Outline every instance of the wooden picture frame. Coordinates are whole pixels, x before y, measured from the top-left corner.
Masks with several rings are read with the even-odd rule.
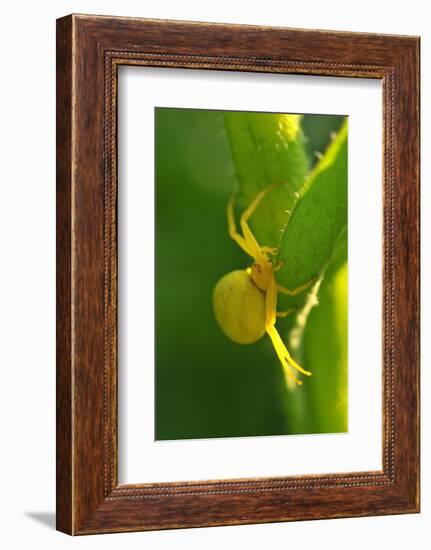
[[[82,534],[405,513],[419,512],[419,38],[415,37],[137,19],[80,15],[71,15],[57,20],[57,529],[71,535]],[[205,69],[380,79],[383,85],[384,140],[383,155],[384,232],[383,299],[383,470],[377,471],[271,478],[118,485],[117,468],[117,261],[116,207],[117,187],[117,69],[119,65]]]

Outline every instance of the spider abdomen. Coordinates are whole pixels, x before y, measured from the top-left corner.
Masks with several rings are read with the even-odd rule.
[[[260,339],[265,334],[265,293],[255,285],[249,273],[244,270],[237,270],[224,275],[215,286],[213,293],[213,306],[216,319],[224,334],[236,343],[243,344],[250,344]]]

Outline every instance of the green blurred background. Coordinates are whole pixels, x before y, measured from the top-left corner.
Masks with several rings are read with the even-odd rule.
[[[236,173],[222,111],[157,108],[155,112],[156,146],[156,413],[156,440],[340,432],[347,431],[347,246],[341,246],[328,267],[319,293],[319,305],[311,310],[300,344],[295,354],[303,366],[314,371],[301,388],[288,387],[271,343],[266,335],[257,343],[245,346],[233,343],[224,336],[215,321],[212,306],[212,291],[218,279],[231,270],[247,268],[251,261],[228,236],[226,221],[226,206],[228,199],[237,186]],[[316,163],[317,153],[324,151],[333,133],[340,129],[344,116],[304,115],[301,121],[305,148],[310,168]],[[281,332],[283,339],[288,343],[285,333]]]

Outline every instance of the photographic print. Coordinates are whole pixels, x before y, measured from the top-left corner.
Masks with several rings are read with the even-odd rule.
[[[155,108],[155,174],[156,254],[155,293],[156,353],[155,361],[156,395],[155,440],[307,434],[347,432],[348,426],[348,349],[347,174],[348,129],[347,116],[167,108]]]

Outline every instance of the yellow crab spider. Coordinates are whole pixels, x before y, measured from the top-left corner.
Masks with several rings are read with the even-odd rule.
[[[234,213],[234,196],[229,200],[227,208],[228,231],[230,236],[254,261],[252,265],[245,270],[232,271],[221,278],[216,285],[213,292],[213,305],[216,319],[220,327],[227,337],[239,344],[247,344],[255,342],[261,338],[266,332],[269,336],[286,375],[299,385],[303,384],[293,373],[292,369],[308,376],[312,375],[296,363],[290,355],[275,326],[276,318],[285,316],[290,312],[277,312],[277,297],[279,292],[292,296],[296,295],[308,288],[315,280],[314,279],[292,290],[277,284],[274,274],[283,264],[274,266],[268,255],[277,254],[277,249],[259,245],[249,226],[248,221],[266,194],[276,186],[272,184],[258,194],[243,213],[240,219],[241,234],[237,230]]]

